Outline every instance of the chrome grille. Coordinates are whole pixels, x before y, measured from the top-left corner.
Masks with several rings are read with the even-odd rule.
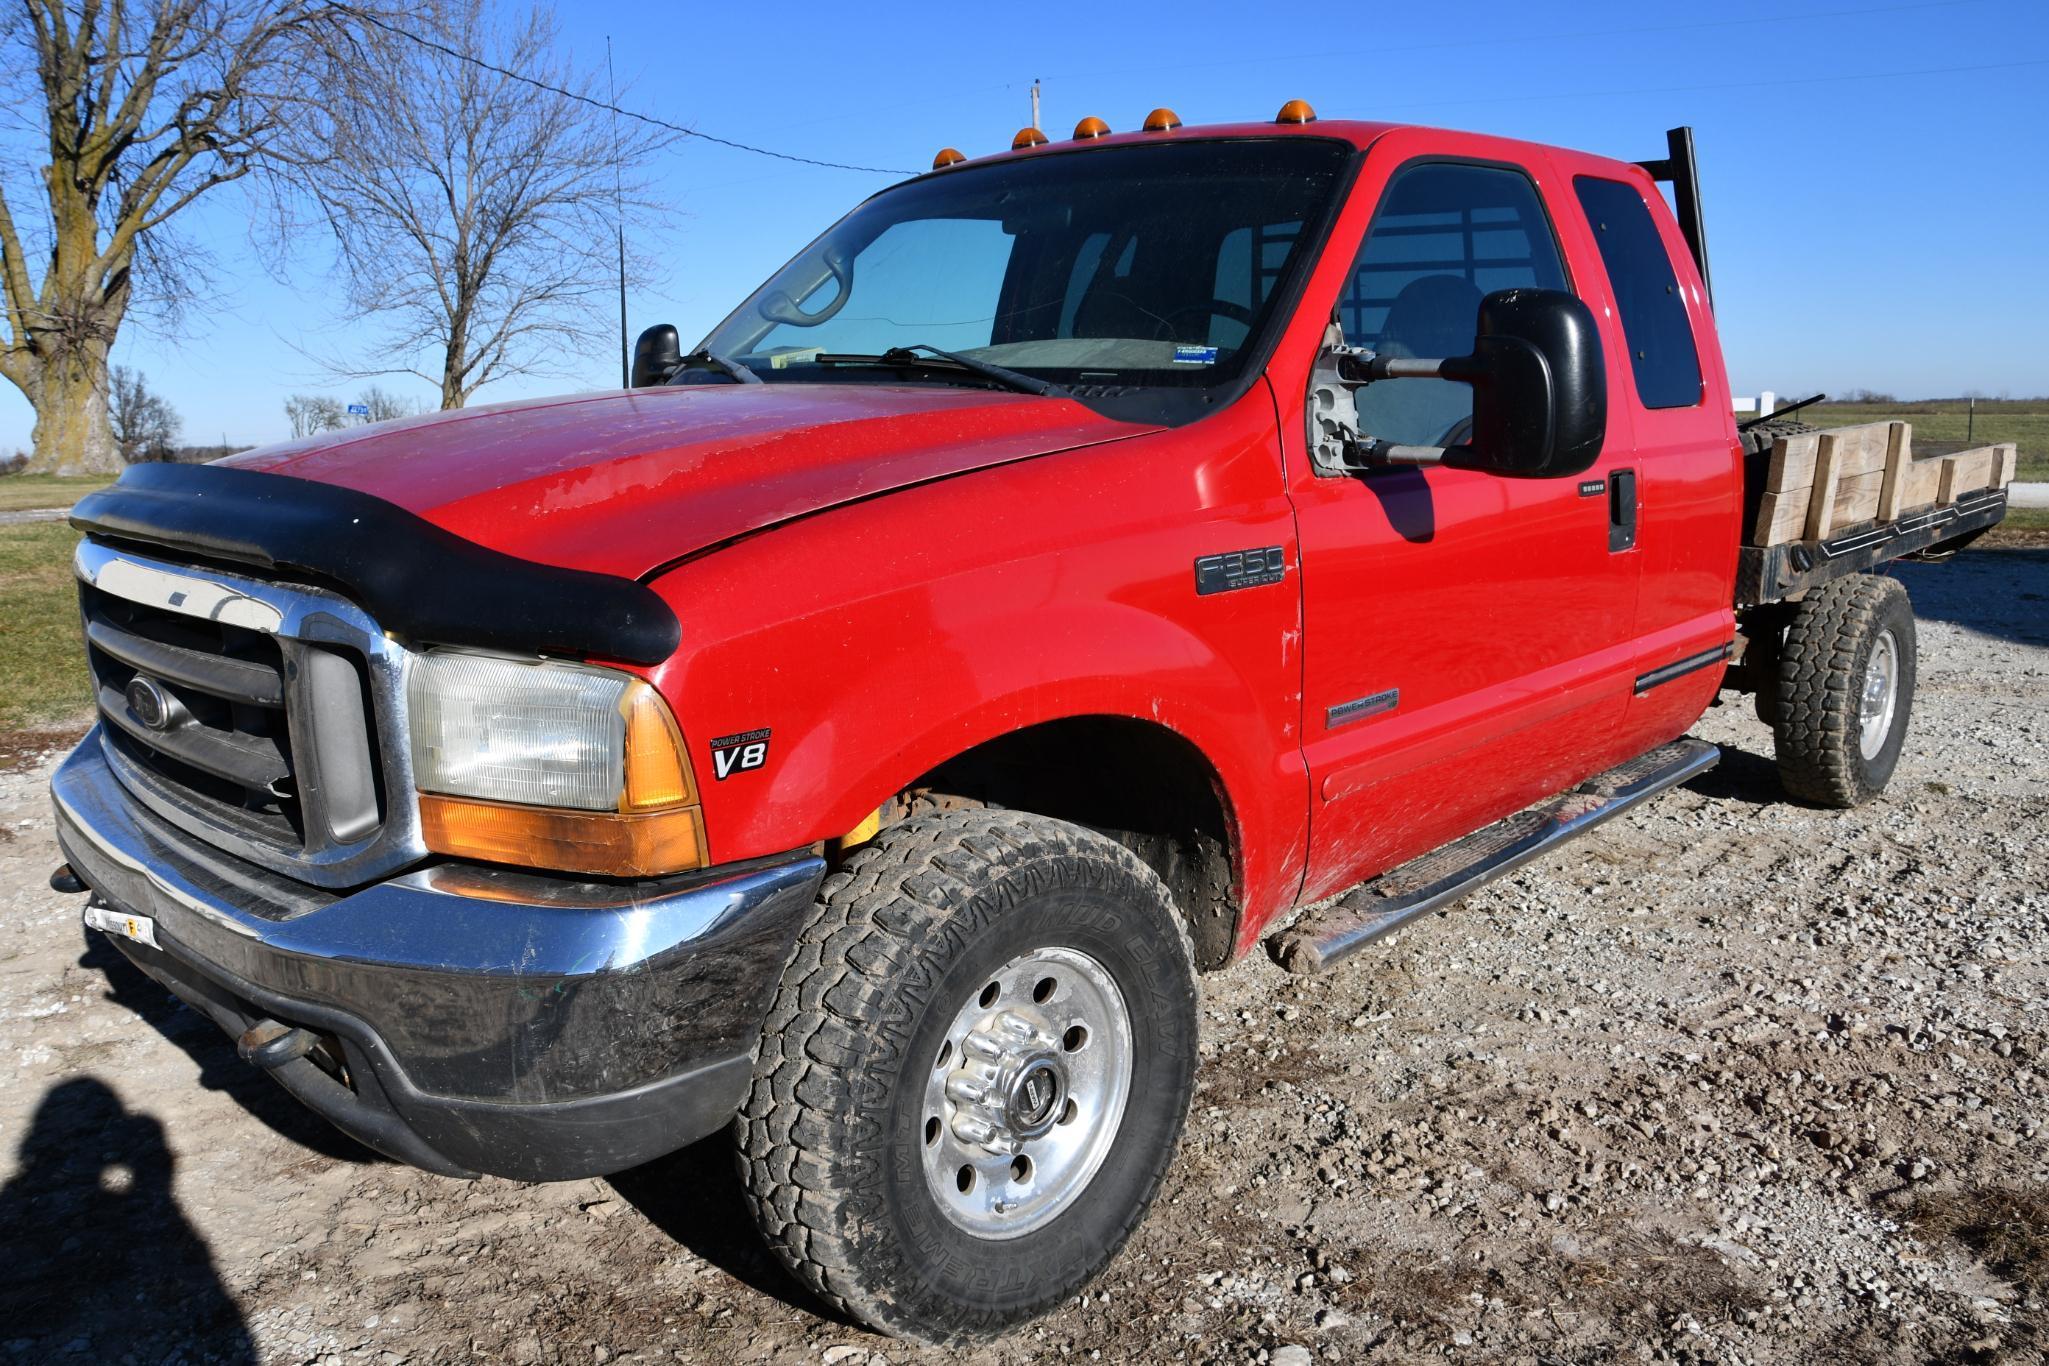
[[[344,598],[310,586],[276,583],[119,550],[88,540],[76,553],[83,623],[106,756],[136,799],[185,830],[266,866],[320,886],[349,886],[391,872],[425,853],[418,835],[403,714],[407,652],[386,638],[369,617]]]

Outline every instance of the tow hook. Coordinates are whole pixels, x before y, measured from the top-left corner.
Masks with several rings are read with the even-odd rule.
[[[306,1056],[318,1044],[318,1036],[306,1029],[287,1026],[273,1020],[263,1020],[238,1037],[236,1049],[243,1060],[267,1070],[274,1069]]]
[[[49,876],[49,885],[55,891],[67,894],[77,894],[89,891],[89,887],[77,876],[68,863],[58,866]]]

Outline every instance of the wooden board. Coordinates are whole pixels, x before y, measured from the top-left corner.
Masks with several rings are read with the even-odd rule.
[[[1811,488],[1820,432],[1809,432],[1780,437],[1773,442],[1764,490],[1768,494]]]
[[[1840,528],[1877,519],[1885,472],[1881,470],[1838,480],[1830,521],[1833,528]]]
[[[1941,458],[1912,461],[1904,473],[1900,495],[1900,508],[1902,512],[1936,504],[1945,463]]]
[[[1799,539],[1804,532],[1812,491],[1809,487],[1795,490],[1763,493],[1752,544],[1770,546]]]
[[[1851,429],[1840,431],[1823,431],[1820,436],[1803,537],[1808,540],[1825,539],[1833,531],[1835,498],[1842,467],[1853,446],[1848,434]]]
[[[1961,494],[1989,487],[1998,471],[2000,460],[1997,452],[1992,447],[1981,447],[1944,457],[1937,502],[1942,505],[1952,505]]]
[[[1896,520],[1904,504],[1901,499],[1906,489],[1908,470],[1912,462],[1911,445],[1912,424],[1896,422],[1890,423],[1887,456],[1881,479],[1881,490],[1877,518],[1882,521]]]

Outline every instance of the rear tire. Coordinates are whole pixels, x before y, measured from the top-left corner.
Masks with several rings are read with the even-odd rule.
[[[1908,726],[1916,684],[1915,616],[1906,590],[1896,580],[1859,573],[1827,584],[1798,603],[1787,628],[1780,658],[1774,739],[1782,786],[1795,797],[1829,807],[1851,808],[1883,792],[1896,766]]]
[[[880,1330],[930,1343],[959,1343],[991,1336],[1059,1305],[1109,1263],[1142,1219],[1172,1159],[1192,1094],[1198,1024],[1192,946],[1160,878],[1130,851],[1100,835],[1034,814],[973,810],[918,817],[887,828],[827,880],[771,1005],[750,1096],[735,1124],[744,1184],[767,1241],[789,1268],[828,1303]]]

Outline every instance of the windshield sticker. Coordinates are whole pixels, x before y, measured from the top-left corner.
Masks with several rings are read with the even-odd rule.
[[[1215,364],[1220,349],[1216,346],[1179,344],[1175,346],[1174,363],[1206,365]]]

